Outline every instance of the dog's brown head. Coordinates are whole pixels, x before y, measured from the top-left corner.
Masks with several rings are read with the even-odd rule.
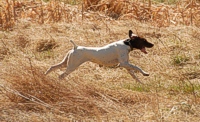
[[[154,45],[146,40],[147,39],[138,36],[134,34],[133,34],[132,30],[129,30],[129,39],[125,40],[124,42],[125,44],[130,46],[132,50],[134,48],[141,50],[143,53],[147,54],[146,47],[148,48],[152,48]]]

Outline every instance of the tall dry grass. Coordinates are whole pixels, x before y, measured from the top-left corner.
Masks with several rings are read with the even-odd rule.
[[[5,1],[1,1],[0,22],[2,31],[3,30],[10,30],[14,26],[16,21],[21,19],[25,19],[29,21],[38,23],[42,24],[46,23],[57,22],[63,20],[66,22],[70,22],[72,17],[75,12],[70,9],[70,5],[68,5],[58,1],[52,0],[50,2],[46,3],[39,0],[37,1],[25,1],[11,0],[7,0]]]
[[[82,20],[92,11],[97,11],[107,16],[109,16],[115,19],[123,19],[121,20],[130,19],[134,19],[138,20],[142,22],[151,22],[152,25],[160,27],[165,27],[171,25],[194,25],[199,26],[200,16],[200,3],[195,0],[191,0],[179,1],[172,5],[164,4],[157,4],[150,0],[148,2],[144,2],[123,0],[85,0],[78,5],[76,4],[77,8],[72,8],[70,4],[66,4],[63,2],[52,0],[46,3],[41,1],[25,1],[9,0],[1,1],[0,21],[1,29],[6,30],[12,29],[18,19],[27,19],[28,21],[40,23],[48,23],[64,21],[67,22],[71,22],[75,20],[71,19],[78,14],[78,16],[82,16]],[[97,18],[93,15],[91,13],[89,18],[95,19]],[[82,11],[81,15],[77,11]]]
[[[198,1],[193,0],[179,1],[174,4],[175,5],[157,4],[153,4],[154,2],[150,0],[147,2],[149,3],[143,2],[137,2],[139,1],[133,2],[125,0],[111,0],[107,1],[101,0],[97,0],[92,2],[89,0],[85,0],[84,4],[86,9],[89,10],[101,11],[106,13],[108,15],[116,19],[136,19],[140,21],[147,21],[152,23],[153,25],[161,27],[165,26],[182,24],[185,25],[195,25],[199,26],[199,13],[200,5]]]

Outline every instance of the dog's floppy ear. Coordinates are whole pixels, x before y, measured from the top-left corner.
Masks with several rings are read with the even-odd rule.
[[[139,37],[135,34],[133,34],[132,30],[129,30],[129,37],[130,39],[134,39],[135,37]]]

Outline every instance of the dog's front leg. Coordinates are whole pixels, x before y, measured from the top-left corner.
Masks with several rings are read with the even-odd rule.
[[[149,76],[149,73],[148,73],[144,71],[140,68],[131,64],[127,62],[123,63],[120,63],[120,66],[125,68],[129,71],[134,70],[141,72],[144,76]]]
[[[143,84],[135,75],[133,70],[127,70],[132,77],[134,79],[138,82],[142,84]]]

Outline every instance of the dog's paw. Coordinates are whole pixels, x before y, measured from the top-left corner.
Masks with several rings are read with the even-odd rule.
[[[49,74],[48,73],[47,70],[44,74],[45,75]]]
[[[49,68],[44,74],[46,75],[50,73],[51,69]]]
[[[143,73],[143,76],[149,76],[149,73],[145,73],[147,72]]]

